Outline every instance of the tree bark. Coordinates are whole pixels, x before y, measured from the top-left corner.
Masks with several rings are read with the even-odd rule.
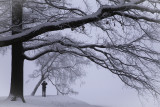
[[[24,63],[23,53],[22,55],[23,51],[22,43],[17,44],[19,43],[12,45],[12,67],[11,82],[10,93],[9,98],[11,101],[15,101],[21,99],[24,103],[25,101],[23,95],[23,61]]]
[[[11,82],[10,93],[8,99],[12,101],[16,101],[20,99],[21,100],[24,102],[25,102],[23,95],[23,65],[24,61],[23,50],[23,45],[21,42],[19,43],[12,44],[12,60],[11,65],[12,63],[11,68]],[[12,31],[12,35],[19,33],[22,31],[22,20],[23,10],[22,8],[23,0],[12,0],[12,25],[13,27]]]

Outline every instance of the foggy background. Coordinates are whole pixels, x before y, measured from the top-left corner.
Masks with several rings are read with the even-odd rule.
[[[70,96],[83,101],[84,101],[90,104],[97,105],[101,105],[107,107],[160,107],[160,104],[157,104],[157,101],[150,96],[146,95],[142,97],[143,96],[138,96],[137,92],[135,90],[125,86],[120,80],[120,79],[108,71],[104,69],[93,64],[90,65],[83,69],[84,70],[86,71],[86,77],[85,77],[81,80],[84,81],[84,84],[78,84],[78,83],[73,86],[75,90],[79,92],[79,94],[77,95],[72,95]],[[11,67],[11,60],[10,51],[9,51],[4,55],[0,55],[0,96],[8,96],[10,87]],[[28,61],[25,60],[24,67],[24,95],[30,95],[33,89],[38,81],[38,78],[34,79],[29,79],[29,74],[31,74],[36,67],[33,61],[32,62]],[[47,95],[56,95],[56,92],[55,87],[48,83],[47,88]],[[41,86],[37,91],[36,95],[41,95]],[[78,5],[82,4],[81,3],[77,3],[77,1],[75,0],[76,3],[73,4]],[[94,2],[92,5],[95,6]]]
[[[143,96],[138,96],[137,92],[135,90],[125,86],[116,76],[104,69],[93,64],[92,64],[83,69],[87,75],[80,81],[83,81],[83,84],[78,84],[81,82],[78,82],[73,86],[75,90],[79,92],[79,94],[77,95],[72,95],[70,96],[93,105],[99,105],[107,107],[160,107],[160,104],[156,103],[158,102],[150,96],[146,95],[142,97]],[[4,55],[0,55],[0,96],[8,96],[10,87],[11,68],[11,60],[10,51],[6,51],[8,52]],[[28,61],[25,60],[24,67],[24,95],[30,95],[33,89],[37,82],[38,82],[39,78],[33,79],[29,79],[29,74],[31,74],[36,67],[33,61],[32,62]],[[48,83],[47,88],[47,95],[56,95],[56,92],[55,87]],[[36,95],[41,95],[41,86],[37,91]]]

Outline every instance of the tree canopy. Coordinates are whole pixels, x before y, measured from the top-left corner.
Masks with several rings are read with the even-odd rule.
[[[160,68],[160,51],[158,48],[160,44],[159,34],[160,20],[159,18],[160,14],[160,4],[159,0],[87,0],[80,0],[76,1],[72,0],[28,0],[1,0],[0,3],[1,7],[0,20],[0,46],[2,47],[17,44],[17,46],[20,46],[23,58],[27,60],[34,60],[46,54],[51,52],[63,54],[67,53],[79,56],[84,57],[104,68],[105,68],[112,73],[118,76],[122,82],[124,82],[126,85],[135,89],[139,92],[143,92],[148,91],[154,95],[159,93],[158,82],[159,84]],[[18,6],[22,7],[23,11],[22,16],[22,21],[16,20],[21,17],[18,14],[14,21],[14,15],[13,11],[15,11],[15,15],[17,10],[13,8],[15,3]],[[17,33],[13,33],[14,30]],[[60,33],[55,33],[59,31]],[[20,45],[22,44],[22,48]]]

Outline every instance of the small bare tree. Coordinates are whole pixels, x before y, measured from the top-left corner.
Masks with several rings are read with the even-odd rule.
[[[85,73],[81,68],[81,67],[88,64],[88,61],[83,58],[84,57],[79,57],[74,55],[66,54],[53,53],[49,53],[45,55],[40,57],[40,58],[36,60],[36,65],[40,67],[39,69],[34,71],[30,76],[31,78],[35,78],[40,77],[40,80],[39,80],[31,94],[33,96],[34,96],[38,88],[42,82],[43,80],[47,80],[51,82],[52,85],[54,85],[57,91],[57,94],[63,94],[61,95],[72,94],[77,94],[77,92],[72,89],[71,85],[75,83],[77,81],[75,80],[81,79],[84,75],[85,77]]]

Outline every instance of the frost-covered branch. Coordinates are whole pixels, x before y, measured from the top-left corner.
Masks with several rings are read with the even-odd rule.
[[[112,6],[105,5],[100,7],[97,11],[98,12],[92,13],[94,14],[84,16],[79,18],[74,18],[72,19],[55,22],[47,22],[43,24],[39,25],[36,26],[28,30],[24,31],[23,32],[10,37],[6,37],[0,38],[0,47],[10,45],[17,42],[22,42],[26,41],[30,39],[46,32],[53,31],[62,30],[68,28],[73,28],[81,26],[85,24],[98,21],[115,15],[122,15],[122,13],[120,14],[120,12],[128,11],[132,9],[138,10],[144,12],[148,12],[152,14],[157,13],[158,13],[159,15],[160,11],[159,9],[153,9],[148,7],[136,5],[137,4],[126,4],[122,5]],[[158,22],[158,24],[160,20],[155,18],[151,20],[150,18],[146,17],[144,17],[140,16],[139,18],[142,19],[152,22]],[[130,17],[128,18],[133,18],[135,19],[136,15],[135,17],[131,15],[124,14],[124,15]],[[138,16],[137,15],[137,20],[138,18]]]

